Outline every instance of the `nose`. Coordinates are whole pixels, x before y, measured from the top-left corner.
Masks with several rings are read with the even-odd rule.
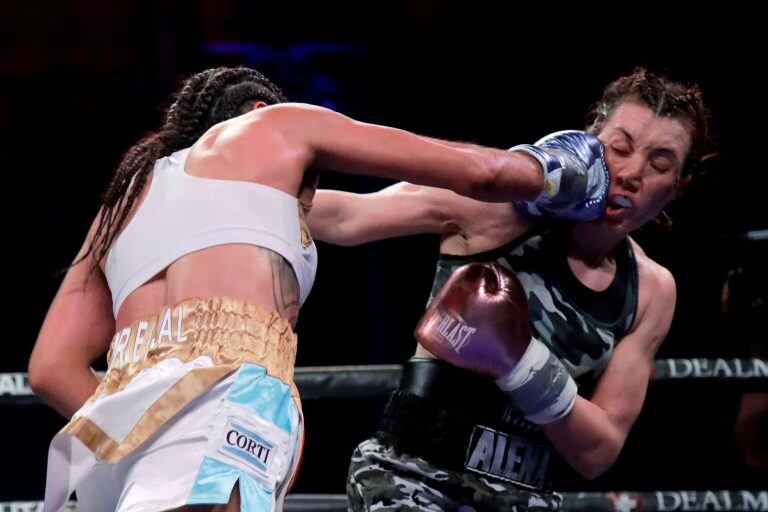
[[[616,181],[619,186],[629,191],[636,192],[640,187],[642,183],[643,171],[643,163],[641,158],[633,158],[620,165],[616,173]]]

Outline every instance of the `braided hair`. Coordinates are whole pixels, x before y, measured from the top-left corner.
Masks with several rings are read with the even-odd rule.
[[[103,195],[96,231],[86,252],[71,265],[75,265],[94,253],[92,272],[98,267],[98,262],[105,256],[124,223],[136,199],[143,189],[148,175],[153,169],[156,160],[192,145],[213,125],[251,111],[254,102],[261,101],[271,105],[287,101],[281,90],[255,69],[244,67],[222,67],[209,69],[194,75],[185,81],[175,96],[175,101],[167,111],[162,129],[147,136],[131,147],[124,155]]]

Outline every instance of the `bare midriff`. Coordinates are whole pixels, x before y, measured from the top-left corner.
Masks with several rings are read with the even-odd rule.
[[[273,310],[295,327],[299,306],[299,287],[291,266],[283,257],[268,249],[246,244],[226,244],[200,250],[184,256],[173,263],[162,272],[132,292],[121,306],[116,319],[116,328],[120,329],[130,324],[136,319],[158,311],[164,305],[173,304],[192,297],[202,298],[224,296],[248,302],[269,311]]]

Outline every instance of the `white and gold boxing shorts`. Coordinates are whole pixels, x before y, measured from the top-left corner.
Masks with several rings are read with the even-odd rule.
[[[242,510],[265,511],[281,510],[283,498],[298,465],[303,437],[303,421],[298,393],[293,380],[297,338],[285,320],[250,303],[226,298],[186,300],[136,322],[115,334],[108,355],[108,371],[96,391],[52,441],[49,453],[45,511],[59,511],[76,489],[81,512],[111,510],[123,512],[167,510],[185,505],[228,503],[234,485],[239,485]]]

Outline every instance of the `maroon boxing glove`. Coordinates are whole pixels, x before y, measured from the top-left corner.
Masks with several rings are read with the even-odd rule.
[[[446,282],[428,308],[416,328],[415,336],[421,345],[437,357],[457,366],[491,376],[529,420],[541,424],[557,420],[570,412],[576,398],[576,385],[561,363],[544,344],[531,336],[527,301],[523,287],[514,274],[495,263],[485,264],[471,263],[456,270]]]
[[[497,378],[509,373],[521,358],[530,342],[531,336],[528,320],[528,306],[522,286],[514,275],[497,264],[472,263],[461,267],[452,274],[432,302],[416,327],[415,335],[420,344],[437,357],[458,366]]]

